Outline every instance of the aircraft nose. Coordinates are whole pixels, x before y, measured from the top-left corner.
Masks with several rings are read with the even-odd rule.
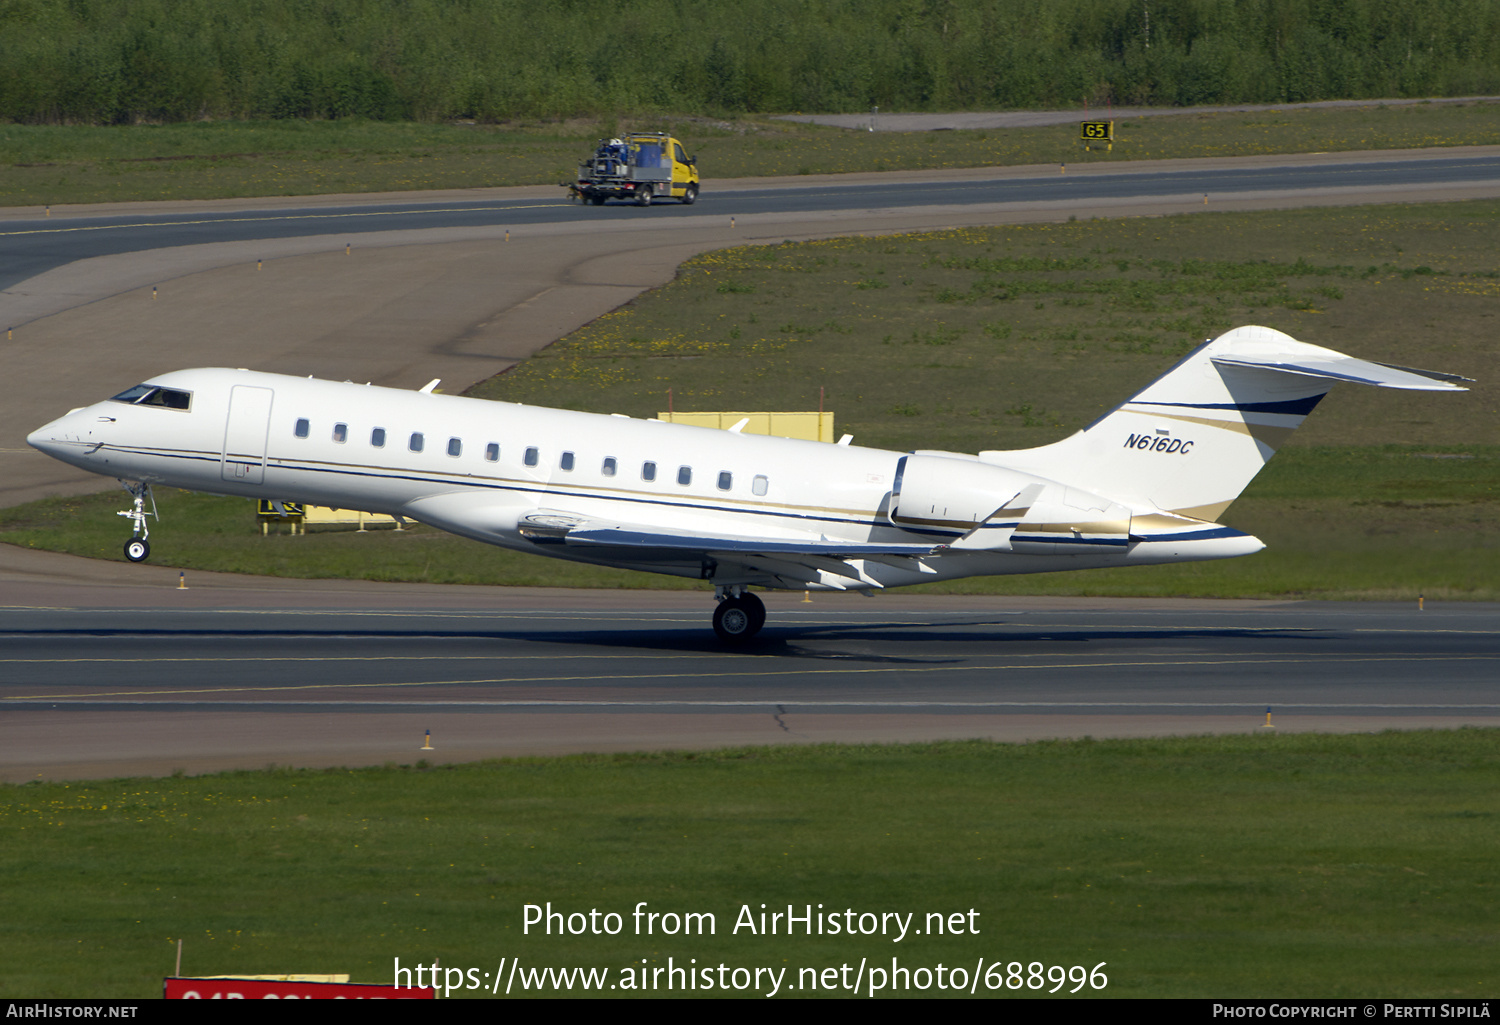
[[[58,428],[61,421],[57,420],[40,427],[29,434],[26,439],[28,445],[40,451],[50,455],[55,454],[60,443],[61,433]]]
[[[77,448],[80,439],[76,419],[81,410],[74,409],[67,414],[36,429],[27,436],[27,443],[32,447],[53,457],[61,458],[64,451],[70,448]]]

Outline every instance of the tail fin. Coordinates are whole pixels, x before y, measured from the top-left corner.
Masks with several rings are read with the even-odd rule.
[[[1146,503],[1168,512],[1213,521],[1231,504],[1335,383],[1343,381],[1410,390],[1464,391],[1456,382],[1470,379],[1360,360],[1329,349],[1302,343],[1275,329],[1250,326],[1235,329],[1199,347],[1133,398],[1073,436],[1051,445],[1026,450],[981,452],[980,458],[1120,499]]]

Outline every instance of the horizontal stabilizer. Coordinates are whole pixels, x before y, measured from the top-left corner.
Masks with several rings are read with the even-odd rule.
[[[1264,354],[1224,353],[1211,356],[1213,364],[1265,369],[1298,375],[1398,389],[1436,391],[1466,391],[1455,382],[1467,382],[1473,379],[1456,375],[1388,365],[1340,355],[1318,355],[1295,353],[1272,353]]]

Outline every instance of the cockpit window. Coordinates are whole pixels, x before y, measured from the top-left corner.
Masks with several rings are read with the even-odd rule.
[[[113,397],[112,401],[119,401],[139,405],[185,410],[190,409],[191,393],[184,391],[145,384],[140,384]]]

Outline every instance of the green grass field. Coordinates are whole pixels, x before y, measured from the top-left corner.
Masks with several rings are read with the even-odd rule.
[[[1276,734],[1247,721],[1245,736],[1101,742],[785,747],[714,752],[517,760],[435,768],[246,772],[202,777],[0,787],[0,996],[153,997],[184,939],[184,974],[350,972],[356,982],[390,983],[394,959],[492,972],[503,956],[540,967],[623,967],[667,962],[791,969],[900,962],[910,968],[1012,961],[1105,968],[1108,996],[1203,997],[1299,996],[1470,997],[1494,994],[1500,765],[1494,730],[1331,736]],[[978,936],[771,937],[731,931],[742,905],[914,913],[977,911]],[[522,935],[522,905],[551,902],[555,910],[620,912],[626,927],[618,937]],[[715,935],[634,937],[629,914],[640,900],[655,912],[713,912]]]
[[[737,247],[687,260],[674,281],[599,319],[468,394],[536,404],[652,417],[665,408],[670,386],[677,409],[817,409],[819,390],[855,443],[896,449],[937,448],[961,451],[1039,446],[1086,425],[1158,376],[1191,347],[1238,324],[1261,324],[1366,358],[1485,377],[1495,365],[1500,265],[1494,230],[1500,201],[1095,220]],[[1484,380],[1471,393],[1439,396],[1366,388],[1336,389],[1294,438],[1297,444],[1358,446],[1375,443],[1448,445],[1500,443],[1500,419],[1492,387]]]
[[[1372,103],[1369,107],[1163,116],[1118,122],[1119,141],[1111,152],[1083,152],[1076,125],[981,131],[868,133],[761,119],[719,119],[673,116],[495,125],[394,123],[359,121],[194,122],[163,125],[95,126],[0,125],[0,206],[398,191],[555,183],[568,180],[597,138],[629,129],[670,130],[697,156],[708,193],[714,180],[740,177],[1263,154],[1500,144],[1500,105],[1489,103],[1388,106]]]

